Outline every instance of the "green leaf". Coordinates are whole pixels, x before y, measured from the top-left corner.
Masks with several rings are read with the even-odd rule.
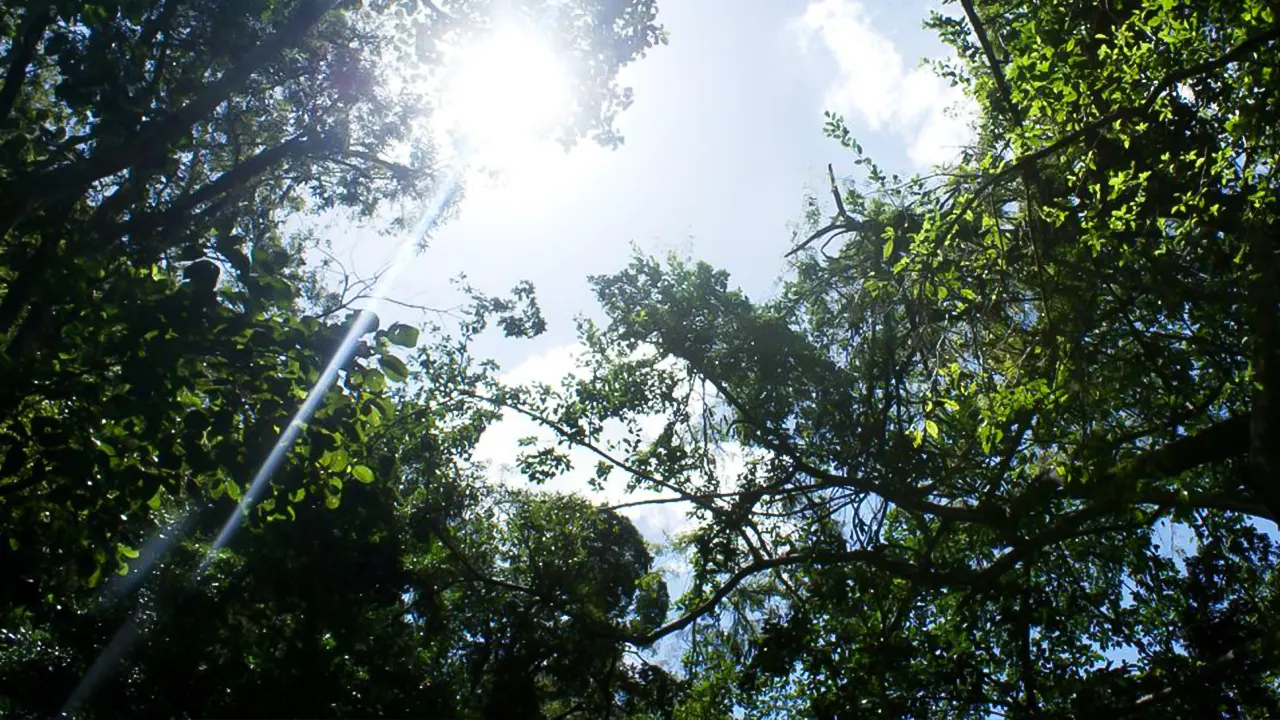
[[[371,392],[378,393],[382,392],[386,386],[386,376],[377,369],[369,368],[359,375],[363,387]]]
[[[373,482],[375,478],[373,471],[369,467],[362,465],[354,465],[351,469],[352,474],[360,483],[368,484]]]
[[[339,495],[327,495],[325,499],[325,504],[328,509],[335,509],[339,507],[341,500]]]
[[[386,337],[393,344],[403,347],[413,347],[417,344],[419,337],[419,330],[411,326],[401,323],[395,323],[387,330]]]
[[[327,451],[322,455],[319,462],[324,467],[335,472],[341,472],[346,469],[349,463],[349,455],[341,448],[335,448],[335,449]]]
[[[926,420],[924,424],[927,433],[929,437],[936,440],[939,435],[939,429],[937,423],[931,420]]]
[[[409,372],[408,368],[402,360],[394,355],[390,354],[384,354],[379,357],[379,365],[387,377],[394,382],[403,382],[407,379]]]

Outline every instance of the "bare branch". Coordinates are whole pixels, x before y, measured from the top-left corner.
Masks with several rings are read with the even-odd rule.
[[[844,205],[839,188],[834,175],[833,165],[828,164],[828,175],[831,193],[836,204],[837,214],[831,223],[815,232],[784,255],[784,257],[791,257],[802,251],[821,238],[833,234],[837,235],[869,230],[872,226],[870,222],[857,220],[850,215]]]
[[[617,458],[597,445],[578,436],[554,421],[536,412],[511,402],[474,393],[464,392],[467,396],[493,405],[497,407],[510,409],[540,424],[571,444],[584,448],[609,463],[640,479],[662,488],[679,494],[690,502],[714,512],[719,509],[712,503],[686,492],[677,486],[631,465],[623,460]]]

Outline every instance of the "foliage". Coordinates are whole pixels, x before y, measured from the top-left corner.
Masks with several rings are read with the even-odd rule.
[[[861,186],[832,179],[833,215],[793,248],[793,269],[775,300],[754,303],[706,264],[638,257],[622,272],[593,280],[608,323],[584,325],[583,377],[554,390],[512,392],[507,400],[558,431],[560,444],[592,447],[635,486],[686,504],[693,527],[682,540],[692,565],[692,584],[678,616],[637,643],[683,632],[690,683],[680,717],[723,717],[737,708],[752,716],[893,717],[1261,716],[1277,712],[1280,670],[1274,626],[1266,618],[1276,602],[1275,545],[1256,529],[1280,519],[1280,361],[1276,157],[1280,32],[1274,6],[1265,2],[962,2],[954,14],[930,21],[958,55],[944,70],[980,107],[974,142],[952,165],[927,178],[891,179],[866,158],[840,118],[828,115],[828,131],[867,169]],[[605,428],[620,418],[634,431],[612,443]],[[636,420],[657,418],[660,432],[645,436]]]
[[[482,469],[464,460],[494,414],[489,406],[456,394],[484,381],[460,344],[423,348],[413,364],[438,382],[451,374],[461,385],[436,385],[379,427],[364,443],[387,462],[375,483],[348,483],[334,508],[316,494],[298,490],[295,518],[265,524],[239,538],[231,551],[220,552],[193,589],[192,576],[208,549],[208,539],[234,507],[229,498],[194,513],[194,529],[138,591],[137,611],[123,600],[134,585],[125,579],[108,587],[107,602],[88,608],[66,605],[16,627],[25,656],[7,656],[1,692],[13,717],[52,715],[83,678],[103,639],[130,618],[144,629],[112,682],[102,685],[90,706],[94,718],[153,716],[249,716],[536,717],[576,707],[594,716],[626,703],[647,702],[646,686],[637,670],[622,661],[622,646],[601,621],[627,619],[652,559],[627,521],[571,497],[513,494],[485,486]],[[559,614],[566,606],[582,619],[564,623]]]
[[[514,334],[542,331],[531,288],[519,286],[510,300],[479,296],[458,340],[435,328],[429,349],[419,349],[419,329],[353,312],[302,268],[309,240],[292,222],[324,211],[381,223],[387,202],[420,200],[435,191],[443,173],[426,131],[425,79],[438,71],[440,48],[483,32],[502,9],[549,28],[576,67],[580,101],[563,137],[618,143],[612,120],[631,95],[616,83],[617,70],[663,38],[653,2],[434,3],[381,0],[134,0],[19,2],[0,7],[0,425],[0,629],[0,714],[49,717],[87,676],[102,693],[83,708],[90,717],[471,713],[474,688],[502,686],[499,664],[462,659],[493,617],[520,608],[514,583],[478,590],[510,569],[492,564],[511,544],[493,528],[496,498],[478,488],[470,450],[493,412],[457,405],[459,391],[477,388],[492,370],[469,361],[465,341],[492,321]],[[355,352],[288,452],[232,548],[219,550],[194,591],[190,577],[347,333],[355,333]],[[648,555],[628,537],[578,539],[594,522],[581,507],[582,525],[548,528],[548,543],[622,553],[596,583],[566,594],[584,613],[626,619],[638,576],[649,572]],[[583,678],[550,668],[528,698],[530,711],[576,703],[622,703],[598,677],[586,699]],[[126,619],[146,631],[111,683],[90,672],[92,662]],[[502,642],[570,642],[558,618],[547,616]],[[620,645],[615,640],[571,647],[601,667],[619,667]],[[441,592],[448,624],[436,627],[409,606]],[[561,566],[553,562],[523,579],[548,583]],[[442,537],[476,536],[453,552]]]

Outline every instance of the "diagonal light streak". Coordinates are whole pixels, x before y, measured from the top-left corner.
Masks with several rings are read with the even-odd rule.
[[[253,477],[249,487],[231,513],[191,579],[189,589],[193,591],[219,551],[226,547],[241,526],[243,519],[253,507],[327,393],[336,383],[340,370],[350,359],[360,338],[367,332],[376,316],[375,311],[387,296],[420,243],[461,189],[463,162],[447,174],[435,193],[426,202],[417,223],[401,240],[388,269],[377,283],[368,308],[362,309],[309,393]],[[58,716],[68,717],[85,702],[147,628],[148,613],[140,606],[115,635],[73,691]],[[157,542],[148,544],[144,562],[131,573],[128,585],[113,589],[111,596],[120,596],[139,584],[173,543],[177,530]],[[176,527],[187,525],[185,517]]]

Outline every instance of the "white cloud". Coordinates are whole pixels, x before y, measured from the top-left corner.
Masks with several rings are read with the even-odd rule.
[[[808,49],[817,38],[836,62],[837,76],[827,90],[824,100],[826,108],[850,118],[860,120],[874,131],[888,129],[902,137],[907,144],[907,154],[914,164],[925,167],[952,160],[971,136],[969,124],[974,112],[973,105],[959,88],[952,87],[926,67],[908,68],[895,43],[875,30],[863,6],[858,0],[812,0],[792,25],[803,48]]]

